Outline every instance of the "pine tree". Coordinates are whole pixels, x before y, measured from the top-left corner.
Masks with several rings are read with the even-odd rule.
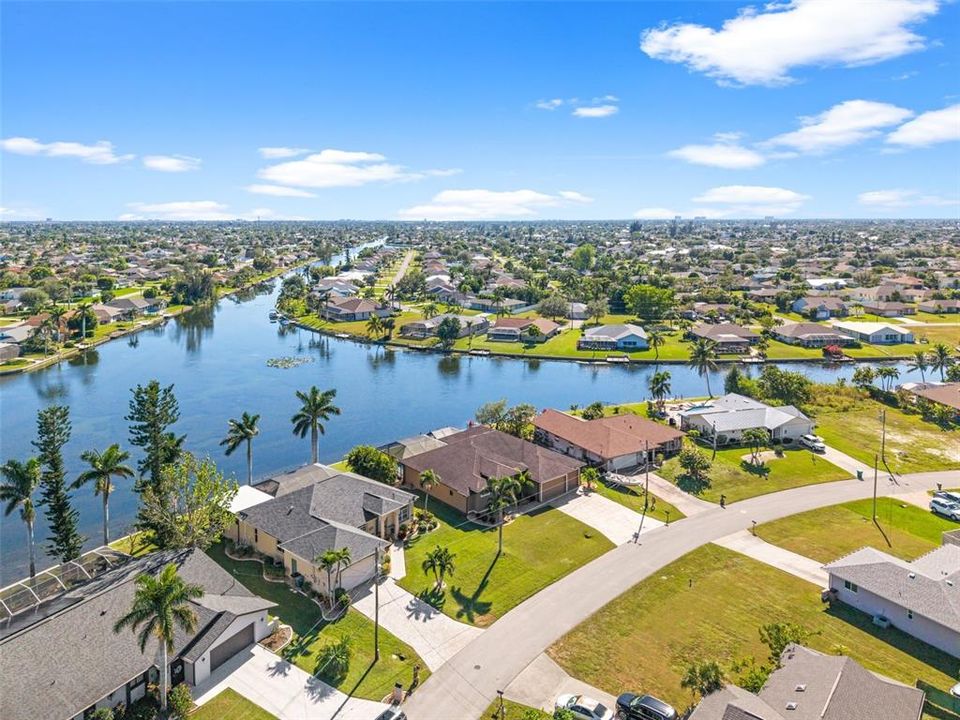
[[[38,437],[32,444],[37,448],[42,469],[41,476],[41,499],[39,504],[43,507],[50,533],[45,550],[47,554],[64,562],[77,558],[81,553],[84,538],[78,532],[78,512],[72,507],[66,485],[65,470],[62,453],[63,446],[70,440],[71,426],[68,406],[54,405],[39,412],[37,420]]]

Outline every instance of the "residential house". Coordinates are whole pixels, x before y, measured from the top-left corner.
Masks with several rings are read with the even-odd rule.
[[[348,591],[372,578],[375,573],[375,554],[397,536],[400,525],[411,518],[415,495],[357,474],[314,463],[258,483],[253,487],[269,496],[267,500],[238,510],[234,539],[241,545],[248,545],[284,566],[287,575],[295,579],[304,578],[319,592],[329,596],[326,572],[319,568],[318,558],[330,550],[350,549],[351,563],[342,573],[342,587]]]
[[[109,324],[122,319],[128,314],[124,309],[110,305],[102,304],[94,304],[91,309],[100,324]]]
[[[916,314],[916,308],[903,302],[895,301],[884,301],[880,300],[870,301],[869,300],[862,303],[863,310],[868,313],[882,317],[895,317],[912,314]]]
[[[787,323],[773,328],[772,332],[775,338],[785,343],[810,348],[819,348],[833,345],[842,347],[855,344],[856,340],[848,335],[839,332],[828,326],[807,322]]]
[[[945,299],[937,300],[931,299],[922,301],[918,305],[918,310],[929,313],[942,314],[953,314],[960,313],[960,299],[949,300]]]
[[[12,325],[0,328],[0,341],[11,344],[19,344],[25,341],[33,335],[38,326],[27,323],[19,323],[21,324]]]
[[[612,324],[593,327],[584,330],[582,336],[578,339],[577,348],[583,350],[644,350],[649,348],[648,336],[642,327],[632,324]]]
[[[669,456],[679,451],[684,434],[674,428],[628,413],[591,420],[586,420],[552,409],[548,409],[533,419],[535,442],[589,464],[613,471],[644,465],[653,462],[657,454]]]
[[[378,447],[377,449],[389,455],[399,462],[403,461],[407,458],[445,446],[441,439],[437,438],[430,434],[424,434],[394,441]]]
[[[835,329],[860,341],[875,344],[890,344],[913,343],[914,339],[913,333],[906,329],[906,327],[883,323],[865,322],[852,322],[846,321],[834,323]]]
[[[471,316],[446,313],[431,318],[413,321],[400,326],[400,335],[405,337],[421,339],[436,336],[440,325],[446,318],[454,318],[460,322],[460,330],[457,337],[481,334],[487,331],[490,326],[489,320],[483,316]]]
[[[0,341],[0,362],[16,359],[20,354],[20,348],[18,343],[6,342]]]
[[[121,310],[125,318],[132,318],[137,317],[146,313],[149,314],[156,313],[162,306],[163,301],[158,298],[149,299],[147,298],[133,296],[114,299],[105,304]]]
[[[561,327],[558,323],[542,318],[498,318],[492,326],[487,330],[487,339],[491,341],[510,342],[528,341],[543,342],[559,333]],[[531,334],[530,330],[531,326],[537,328],[538,334]]]
[[[685,431],[697,430],[702,438],[711,439],[715,437],[718,445],[735,444],[740,442],[744,431],[759,428],[766,430],[774,443],[793,444],[803,435],[812,433],[813,421],[796,408],[790,405],[774,407],[742,395],[731,393],[721,397],[707,401],[680,412],[680,428]]]
[[[923,398],[934,404],[944,406],[953,410],[956,416],[960,419],[960,383],[943,383],[928,382],[920,383],[905,384],[902,386],[918,398]]]
[[[712,340],[716,345],[717,352],[723,354],[736,354],[749,353],[751,345],[755,344],[761,337],[758,333],[733,323],[724,323],[714,324],[704,323],[694,327],[690,331],[691,336]]]
[[[532,309],[531,305],[523,301],[511,298],[505,298],[498,303],[495,299],[474,297],[471,296],[465,305],[469,309],[477,310],[485,312],[501,313],[509,315],[514,315]]]
[[[317,298],[326,294],[329,298],[338,297],[349,297],[356,296],[359,292],[359,288],[350,282],[335,277],[333,278],[325,278],[319,281],[309,293]]]
[[[525,471],[531,481],[519,501],[532,500],[543,502],[560,496],[577,488],[580,469],[583,463],[544,447],[485,426],[476,426],[443,438],[444,447],[417,454],[402,460],[403,482],[407,487],[420,488],[419,475],[427,470],[433,470],[440,478],[439,484],[428,491],[430,496],[467,514],[483,513],[488,505],[487,479],[514,476]]]
[[[922,690],[889,679],[869,671],[851,658],[841,655],[828,655],[793,643],[783,650],[779,667],[771,673],[759,693],[755,694],[734,685],[728,685],[704,697],[690,716],[688,720],[881,720],[920,720],[924,709],[925,694]]]
[[[566,319],[575,320],[585,320],[589,318],[587,306],[585,303],[577,302],[570,302],[568,308]]]
[[[810,278],[806,279],[806,283],[814,290],[839,290],[847,287],[847,281],[842,278],[836,278],[827,277],[823,278]]]
[[[393,311],[388,307],[377,303],[371,300],[357,297],[337,297],[331,299],[325,306],[320,309],[320,314],[327,319],[337,322],[362,321],[376,315],[382,318],[390,316]]]
[[[198,685],[220,666],[272,632],[267,613],[276,604],[252,594],[239,580],[197,549],[160,551],[137,559],[121,558],[104,548],[107,566],[101,574],[63,591],[10,618],[0,625],[0,716],[6,720],[64,720],[86,718],[97,708],[113,708],[120,704],[129,705],[146,694],[148,684],[159,682],[157,638],[150,634],[142,652],[137,634],[128,629],[114,633],[114,624],[131,609],[138,576],[157,573],[172,562],[185,582],[202,586],[204,595],[188,602],[198,621],[195,632],[176,630],[173,651],[168,654],[170,684]]]
[[[829,588],[832,598],[873,616],[876,622],[887,623],[903,632],[960,659],[960,545],[947,543],[912,561],[907,561],[871,547],[865,547],[823,566],[829,577]]]
[[[850,313],[845,301],[841,298],[833,296],[811,296],[796,299],[790,308],[795,312],[799,313],[813,320],[823,320],[833,317],[843,317]]]

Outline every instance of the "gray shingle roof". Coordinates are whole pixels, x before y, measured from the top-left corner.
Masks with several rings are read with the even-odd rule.
[[[257,597],[200,550],[159,552],[124,564],[70,590],[57,598],[57,610],[0,640],[0,717],[9,720],[64,719],[73,716],[155,664],[157,644],[151,637],[143,654],[132,631],[113,632],[114,623],[129,611],[135,591],[135,578],[144,573],[156,573],[169,562],[177,564],[179,573],[186,582],[202,584],[207,594],[193,604],[198,620],[198,632],[190,635],[178,631],[172,658],[194,644],[205,643],[208,647],[222,630],[219,617],[228,614],[207,606],[223,606],[232,601],[243,603],[247,611],[272,607],[274,603]]]

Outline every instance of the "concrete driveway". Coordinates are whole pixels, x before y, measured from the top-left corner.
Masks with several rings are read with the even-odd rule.
[[[862,471],[864,478],[868,478],[872,479],[873,468],[838,450],[827,445],[824,453],[819,456],[831,463],[850,473],[851,477],[856,477],[857,471]]]
[[[504,695],[507,699],[529,706],[538,708],[553,713],[556,699],[561,694],[581,694],[601,702],[611,709],[615,709],[615,698],[607,693],[572,677],[547,655],[542,653],[533,661],[505,688]]]
[[[393,578],[386,578],[380,584],[380,622],[383,627],[416,650],[431,671],[436,670],[480,634],[484,630],[454,620],[397,585]],[[374,595],[372,586],[362,596],[355,599],[353,607],[373,620],[375,610]]]
[[[215,671],[208,680],[195,689],[195,703],[201,705],[229,687],[281,720],[372,720],[389,707],[384,704],[367,700],[351,698],[262,647],[254,644],[248,651],[243,651]]]
[[[617,545],[635,541],[642,518],[641,514],[603,496],[595,492],[586,492],[581,487],[577,492],[554,500],[550,504],[557,509],[594,528]],[[648,516],[643,521],[643,534],[660,526],[664,523]]]
[[[743,530],[713,541],[715,544],[740,553],[817,585],[821,588],[827,588],[829,584],[828,574],[822,569],[822,563],[769,543],[753,535],[749,530]]]

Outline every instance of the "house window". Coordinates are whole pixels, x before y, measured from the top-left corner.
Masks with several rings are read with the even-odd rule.
[[[400,509],[399,514],[399,521],[403,522],[409,519],[410,515],[410,506],[405,506]]]
[[[256,528],[254,528],[254,540],[256,544],[258,541],[258,529]]]
[[[847,580],[844,580],[844,588],[854,593],[858,593],[858,585]]]
[[[908,619],[912,620],[914,617],[914,615],[912,609],[908,609],[907,611],[907,615]]]

